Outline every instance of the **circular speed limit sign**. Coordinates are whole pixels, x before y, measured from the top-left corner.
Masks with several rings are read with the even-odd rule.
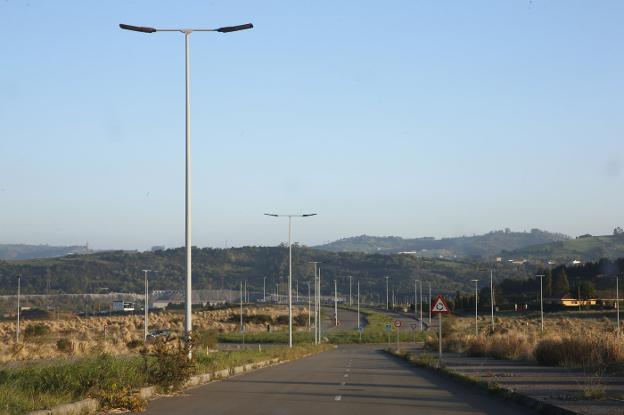
[[[395,320],[394,322],[394,326],[397,328],[401,327],[402,323],[400,320]]]

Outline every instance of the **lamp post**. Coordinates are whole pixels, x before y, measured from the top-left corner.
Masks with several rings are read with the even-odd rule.
[[[431,302],[432,296],[432,291],[431,282],[428,282],[429,292],[428,309],[429,307],[429,324],[431,327],[432,321],[432,312],[431,308],[432,306]]]
[[[21,285],[21,274],[17,274],[17,312],[16,333],[16,347],[19,343],[20,329],[20,313],[21,309],[20,305]]]
[[[414,280],[414,315],[416,320],[418,317],[418,311],[417,304],[418,306],[417,293],[417,284],[418,280]]]
[[[418,279],[419,287],[419,304],[420,324],[420,330],[422,333],[423,329],[423,298],[422,281]]]
[[[324,263],[323,261],[309,261],[308,264],[312,264],[314,267],[314,273],[315,295],[315,309],[314,313],[315,335],[315,345],[320,343],[320,287],[320,269],[319,264]]]
[[[149,302],[148,301],[149,293],[148,282],[148,274],[150,270],[145,269],[141,271],[145,272],[144,273],[144,291],[145,289],[144,298],[145,298],[144,303],[144,341],[148,340],[147,339],[148,333],[148,313],[149,305],[148,307]]]
[[[263,302],[266,303],[266,277],[263,277]]]
[[[472,279],[472,280],[475,284],[475,336],[478,337],[478,279]]]
[[[292,231],[292,217],[308,217],[315,216],[317,213],[303,214],[283,214],[265,213],[266,216],[277,217],[288,217],[288,238],[289,260],[289,266],[288,289],[288,301],[289,323],[289,347],[292,348],[292,246],[291,239]]]
[[[185,155],[186,159],[185,168],[185,240],[186,262],[185,297],[185,336],[189,345],[189,359],[191,356],[190,344],[192,327],[192,261],[191,254],[192,244],[191,240],[192,222],[191,199],[191,159],[190,136],[190,58],[189,39],[192,32],[214,32],[227,33],[254,28],[252,24],[247,24],[235,26],[222,27],[215,29],[200,28],[192,29],[188,28],[160,29],[120,24],[121,29],[145,33],[166,32],[179,32],[184,34],[185,42],[185,126],[186,150]]]
[[[308,288],[308,333],[311,329],[311,294],[310,283],[308,280],[307,284]]]
[[[339,326],[338,325],[338,309],[337,304],[338,306],[337,289],[337,281],[338,280],[334,279],[335,293],[334,298],[334,302],[335,310],[334,308],[335,320],[335,327]]]
[[[495,300],[493,286],[493,271],[494,270],[490,269],[490,290],[491,310],[491,318],[492,332],[494,332],[494,302]]]
[[[617,315],[616,313],[617,329],[617,335],[619,336],[621,335],[620,318],[620,314],[619,285],[619,275],[616,275],[616,307]]]
[[[352,276],[350,275],[348,276],[349,280],[349,307],[353,306],[352,305]]]
[[[360,337],[361,335],[360,316],[360,283],[358,279],[357,284],[357,327],[359,332],[360,330]]]
[[[544,322],[543,301],[543,278],[546,276],[543,274],[539,274],[535,276],[540,278],[540,303],[541,323],[541,331],[543,334],[544,330]]]
[[[386,281],[386,310],[390,309],[389,308],[389,290],[388,281],[390,277],[388,276],[385,277]]]

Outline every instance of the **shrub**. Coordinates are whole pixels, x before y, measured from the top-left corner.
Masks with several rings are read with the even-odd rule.
[[[132,339],[126,343],[126,346],[131,350],[135,349],[143,345],[145,343],[141,340],[137,339]]]
[[[608,370],[624,365],[624,345],[616,334],[594,334],[588,333],[584,335],[574,336],[569,335],[548,337],[538,342],[534,350],[534,355],[539,364],[581,368],[587,370]]]
[[[207,348],[212,349],[216,347],[217,341],[217,335],[215,331],[197,331],[193,333],[194,336],[193,345],[205,349]]]
[[[189,344],[179,339],[173,341],[167,341],[157,342],[149,353],[145,352],[143,354],[146,370],[148,383],[161,386],[164,388],[179,388],[188,380],[193,373],[194,368],[188,358],[189,350]]]
[[[57,341],[56,345],[58,350],[65,353],[73,353],[74,351],[74,343],[66,338],[62,338]]]
[[[46,324],[42,323],[37,323],[33,324],[29,324],[26,328],[24,332],[25,338],[41,337],[50,333],[50,328]]]

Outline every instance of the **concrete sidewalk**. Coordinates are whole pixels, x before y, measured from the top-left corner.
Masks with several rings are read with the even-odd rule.
[[[494,383],[501,388],[580,414],[597,415],[624,415],[624,376],[601,376],[581,371],[555,367],[540,366],[522,362],[504,360],[482,357],[466,357],[458,354],[447,353],[443,354],[443,365],[446,369],[461,375],[482,381]],[[422,348],[411,347],[402,350],[422,356],[427,355],[435,358],[437,363],[437,353],[424,352]],[[586,399],[587,395],[593,395],[601,399]]]

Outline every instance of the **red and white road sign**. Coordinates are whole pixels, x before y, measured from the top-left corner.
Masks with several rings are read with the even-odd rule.
[[[446,314],[450,312],[450,310],[447,304],[443,298],[442,295],[438,295],[438,296],[434,302],[432,307],[431,312],[435,314]]]
[[[395,320],[394,322],[394,326],[397,328],[401,327],[402,323],[400,320]]]

